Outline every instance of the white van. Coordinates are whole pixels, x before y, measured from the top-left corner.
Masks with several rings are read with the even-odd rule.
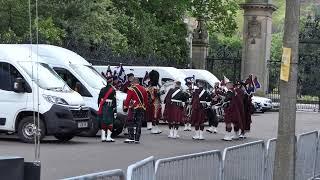
[[[144,77],[146,73],[146,71],[150,72],[151,70],[155,70],[159,72],[159,84],[161,85],[166,82],[169,81],[180,81],[182,84],[182,88],[185,89],[187,88],[184,82],[184,80],[186,77],[186,75],[180,70],[173,67],[169,67],[151,66],[123,66],[124,70],[125,70],[126,74],[131,73],[133,73],[135,77],[137,77],[142,80]],[[104,72],[105,74],[106,70],[107,72],[108,66],[94,66],[94,67],[99,73]],[[112,71],[115,70],[116,66],[111,66]]]
[[[33,142],[34,126],[34,120],[33,115],[40,114],[40,121],[41,139],[46,135],[53,135],[58,139],[62,141],[67,141],[71,139],[78,133],[88,128],[89,113],[89,109],[84,106],[83,98],[76,92],[71,90],[65,82],[39,57],[28,48],[24,48],[20,45],[12,45],[0,44],[0,104],[0,132],[16,132],[23,142]],[[38,102],[39,104],[39,112],[38,109]]]
[[[82,135],[89,136],[95,136],[99,130],[99,125],[96,119],[97,112],[98,108],[98,96],[100,91],[107,83],[105,79],[93,68],[91,64],[78,54],[67,49],[51,45],[40,44],[36,50],[36,46],[34,46],[33,50],[38,52],[39,56],[57,72],[62,78],[72,89],[77,91],[83,98],[86,106],[90,108],[91,115],[90,122],[90,127],[88,131],[82,133]],[[126,115],[123,111],[122,106],[126,95],[118,90],[116,95],[117,99],[117,110],[118,114],[117,119],[114,123],[113,130],[113,136],[119,135],[122,131],[126,117]],[[27,45],[24,46],[28,47]]]
[[[206,81],[207,83],[207,88],[209,89],[213,88],[215,83],[220,81],[218,80],[213,74],[206,70],[200,69],[183,69],[183,70],[186,74],[190,76],[195,75],[196,79],[200,79]],[[252,102],[254,103],[256,110],[256,111],[263,112],[272,109],[273,105],[272,104],[272,100],[268,98],[256,96],[253,96],[252,98]]]
[[[206,88],[209,90],[213,89],[214,85],[216,82],[220,82],[218,78],[208,71],[207,70],[199,69],[182,69],[182,70],[186,75],[191,76],[195,75],[196,80],[202,80],[206,82]]]

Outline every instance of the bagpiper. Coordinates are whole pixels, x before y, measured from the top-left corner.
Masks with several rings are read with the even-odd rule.
[[[232,82],[228,81],[229,82],[226,82],[227,91],[225,97],[223,105],[224,109],[224,119],[226,127],[226,133],[223,139],[223,140],[227,141],[231,141],[234,139],[238,139],[239,135],[240,123],[240,117],[239,108],[237,103],[236,94],[234,87],[234,85]],[[232,135],[232,127],[234,131],[234,135]]]
[[[204,88],[205,82],[201,80],[198,80],[197,84],[198,88],[197,90],[196,88],[192,96],[192,111],[191,118],[192,124],[195,128],[195,134],[193,137],[193,139],[198,140],[204,140],[203,132],[204,130],[204,125],[206,117],[206,114],[207,108],[210,108],[211,99],[210,95]]]
[[[116,118],[116,106],[117,108],[116,101],[116,91],[112,84],[113,79],[112,74],[110,68],[106,74],[107,81],[107,85],[101,89],[99,94],[98,101],[98,106],[99,106],[97,118],[101,125],[101,141],[104,142],[114,142],[114,139],[111,138],[113,126],[114,119]],[[107,138],[106,135],[106,131],[107,133]]]
[[[151,133],[154,134],[158,134],[162,133],[158,125],[159,125],[159,121],[161,113],[161,109],[159,81],[159,74],[157,71],[153,70],[148,73],[148,74],[148,76],[149,80],[147,89],[149,106],[150,107],[148,111],[147,112],[147,128],[148,130],[151,126]]]
[[[245,93],[244,94],[244,99],[243,103],[244,109],[244,118],[243,123],[244,129],[241,131],[240,138],[246,138],[245,134],[250,131],[251,127],[252,120],[251,119],[251,115],[253,111],[254,108],[252,102],[252,97],[256,90],[257,89],[261,87],[261,86],[256,76],[255,76],[254,80],[252,74],[250,74],[248,78],[245,81],[242,86]]]
[[[149,107],[148,106],[148,100],[147,93],[144,87],[140,85],[139,84],[139,80],[138,78],[134,78],[132,82],[132,87],[128,88],[126,100],[125,99],[123,108],[124,112],[127,112],[129,108],[132,108],[133,112],[132,111],[133,116],[132,119],[128,119],[127,125],[128,129],[128,139],[125,140],[125,143],[140,143],[141,127],[142,122],[145,118],[145,114]]]
[[[206,131],[210,133],[216,133],[218,132],[217,129],[219,122],[217,114],[217,110],[218,106],[217,105],[221,103],[222,99],[223,99],[224,93],[223,89],[220,87],[220,83],[218,82],[216,82],[214,86],[214,87],[213,91],[211,95],[212,99],[211,104],[212,107],[208,109],[207,113],[208,115],[209,127]]]
[[[185,102],[186,102],[188,97],[181,89],[181,82],[176,80],[175,84],[175,88],[170,89],[165,98],[165,104],[168,116],[167,119],[169,127],[169,133],[168,137],[171,138],[179,138],[178,131],[180,124],[183,123],[184,109]]]
[[[193,86],[194,81],[195,77],[193,76],[194,77],[189,77],[185,78],[185,85],[187,86],[186,93],[186,94],[188,98],[184,108],[184,122],[185,124],[184,131],[191,131],[191,119],[192,105],[191,103],[193,91],[194,91]]]

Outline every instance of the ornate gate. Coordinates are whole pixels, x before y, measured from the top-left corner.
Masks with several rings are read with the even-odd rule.
[[[319,82],[320,74],[320,16],[314,17],[309,16],[305,24],[304,29],[299,36],[299,50],[298,73],[297,98],[297,109],[304,110],[320,111],[320,80]],[[280,97],[279,94],[280,70],[281,60],[274,60],[268,62],[269,70],[269,97],[275,102],[279,102]]]
[[[211,52],[212,55],[207,58],[207,64],[206,66],[208,71],[212,72],[218,79],[222,80],[224,75],[232,81],[240,80],[241,74],[241,50],[239,49],[232,48],[223,44],[216,49]]]

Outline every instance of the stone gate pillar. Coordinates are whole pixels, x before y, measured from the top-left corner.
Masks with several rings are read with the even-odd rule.
[[[272,34],[272,13],[278,8],[272,4],[271,0],[246,0],[246,3],[240,5],[244,11],[244,17],[243,40],[242,58],[241,73],[241,78],[244,79],[250,74],[257,75],[258,79],[262,86],[262,88],[258,90],[257,94],[264,96],[268,89],[268,85],[269,81],[268,76],[269,71],[268,70],[267,61],[270,60],[270,53]]]
[[[201,17],[197,19],[198,22],[197,27],[194,31],[193,33],[192,46],[192,62],[191,66],[192,68],[201,69],[206,69],[207,60],[206,59],[208,55],[208,33],[203,19]]]

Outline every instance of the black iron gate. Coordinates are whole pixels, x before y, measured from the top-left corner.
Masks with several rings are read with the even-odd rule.
[[[240,49],[232,48],[223,44],[216,49],[212,50],[211,53],[212,55],[207,58],[207,62],[206,69],[214,74],[218,79],[222,80],[224,75],[232,81],[235,81],[240,80],[241,74],[241,51]]]
[[[297,109],[301,110],[305,110],[320,111],[320,51],[320,16],[314,17],[309,16],[305,24],[304,29],[300,34],[298,70],[297,100]],[[268,62],[269,72],[269,92],[268,96],[275,102],[279,102],[280,97],[279,94],[280,70],[281,60],[273,60]]]

